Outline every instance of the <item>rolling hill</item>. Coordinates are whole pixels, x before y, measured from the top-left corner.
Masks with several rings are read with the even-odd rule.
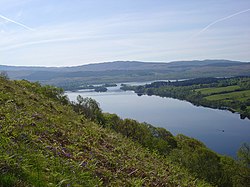
[[[219,77],[242,76],[250,76],[250,63],[246,62],[223,60],[204,60],[202,61],[179,61],[167,63],[148,62],[128,61],[120,61],[100,63],[69,67],[30,67],[0,66],[0,71],[7,71],[11,79],[25,79],[31,81],[38,81],[44,84],[49,84],[59,86],[67,89],[72,88],[76,88],[83,84],[94,84],[118,82],[143,81],[169,79],[182,79],[202,77]]]

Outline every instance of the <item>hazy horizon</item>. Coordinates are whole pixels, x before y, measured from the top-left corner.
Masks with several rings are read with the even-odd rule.
[[[0,52],[2,65],[21,66],[64,67],[115,61],[132,61],[155,62],[167,62],[212,59],[221,59],[248,62],[250,58],[249,50],[250,46],[250,1],[244,0],[201,1],[193,0],[186,2],[164,0],[122,1],[109,0],[105,1],[97,0],[53,1],[31,0],[0,0]]]
[[[192,60],[180,60],[164,62],[156,61],[140,61],[124,60],[120,60],[105,62],[98,62],[88,63],[76,65],[60,66],[51,66],[35,65],[12,65],[0,64],[0,66],[6,66],[21,67],[25,67],[44,68],[60,68],[75,67],[89,65],[102,64],[106,63],[123,62],[134,62],[151,63],[167,63],[165,64],[176,62],[185,62],[200,61],[213,60],[217,61],[218,60],[225,61],[223,60],[229,61],[233,61],[245,63],[250,63],[250,61],[231,60],[225,59],[205,59],[199,60],[196,59]]]

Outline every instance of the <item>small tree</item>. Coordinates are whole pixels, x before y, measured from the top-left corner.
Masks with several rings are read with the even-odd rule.
[[[244,165],[248,167],[250,167],[250,144],[246,143],[243,143],[239,149],[237,153],[238,160]]]
[[[241,167],[239,167],[239,172],[238,170],[239,176],[238,174],[238,179],[237,183],[241,185],[237,185],[239,186],[248,186],[250,183],[250,144],[248,143],[243,143],[237,153],[237,156],[240,163]]]
[[[79,95],[77,96],[76,111],[83,114],[88,118],[94,121],[96,121],[101,124],[105,123],[104,122],[104,119],[101,108],[100,107],[98,102],[91,98],[83,98],[83,97]]]
[[[5,71],[1,71],[0,73],[0,77],[5,79],[8,80],[9,78],[8,73]]]

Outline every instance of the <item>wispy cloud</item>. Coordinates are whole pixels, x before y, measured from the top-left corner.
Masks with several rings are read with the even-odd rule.
[[[230,15],[219,19],[209,24],[198,32],[196,33],[192,36],[191,37],[190,39],[194,38],[201,34],[207,30],[214,25],[218,23],[229,19],[236,16],[247,12],[250,11],[250,9],[246,9],[246,10],[241,11]]]
[[[2,51],[18,48],[26,46],[41,44],[51,43],[58,42],[64,42],[78,40],[84,39],[84,37],[71,37],[69,38],[65,38],[51,39],[37,40],[39,41],[26,42],[20,43],[5,47],[1,48],[0,47],[0,51]]]
[[[115,18],[111,18],[103,20],[97,20],[93,22],[82,22],[84,23],[74,22],[50,26],[48,27],[38,27],[37,32],[33,32],[32,34],[24,32],[13,33],[9,35],[8,39],[2,37],[2,43],[0,43],[0,51],[4,51],[29,46],[33,46],[41,44],[57,43],[72,42],[76,41],[77,42],[84,40],[84,42],[88,41],[99,40],[99,41],[104,39],[112,41],[114,38],[119,37],[121,38],[126,37],[130,38],[136,35],[140,38],[144,34],[148,33],[147,27],[152,26],[156,26],[160,24],[164,24],[165,21],[162,20],[156,21],[156,18],[158,18],[158,14],[154,15],[153,18],[145,20],[144,18],[137,14],[127,14],[121,15]],[[158,35],[167,32],[162,32],[152,31],[150,35]],[[122,31],[115,32],[120,29]],[[147,40],[148,35],[145,39]]]
[[[188,59],[219,58],[235,59],[242,60],[249,60],[249,31],[250,31],[248,15],[250,9],[246,9],[250,4],[248,3],[241,3],[230,0],[231,4],[219,3],[215,0],[201,2],[193,1],[197,6],[189,2],[183,3],[173,1],[173,3],[162,1],[162,6],[149,1],[142,2],[138,3],[132,0],[124,1],[112,1],[112,5],[100,0],[78,1],[72,4],[68,1],[64,1],[59,5],[55,1],[47,2],[40,0],[0,0],[0,45],[1,63],[5,64],[34,65],[58,66],[75,65],[92,62],[120,60],[165,61]],[[214,26],[216,23],[220,26],[213,29],[213,32],[202,33]],[[228,19],[230,25],[219,23]],[[230,15],[229,11],[234,9],[236,13]],[[29,26],[36,28],[35,32],[26,32],[34,29]],[[193,35],[194,39],[187,41]],[[104,6],[99,6],[101,2]],[[244,10],[239,12],[236,10]],[[27,19],[29,22],[23,21]],[[245,13],[240,16],[237,15]],[[236,19],[229,19],[233,17]]]
[[[15,21],[0,14],[0,18],[1,18],[9,22],[11,22],[24,28],[31,31],[34,31],[34,29],[30,27],[19,22]]]

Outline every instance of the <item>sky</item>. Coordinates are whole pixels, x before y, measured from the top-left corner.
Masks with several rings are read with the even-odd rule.
[[[250,0],[184,0],[71,0],[0,0],[0,65],[29,66],[73,66],[93,63],[121,61],[167,62],[185,60],[224,59],[250,62]]]

